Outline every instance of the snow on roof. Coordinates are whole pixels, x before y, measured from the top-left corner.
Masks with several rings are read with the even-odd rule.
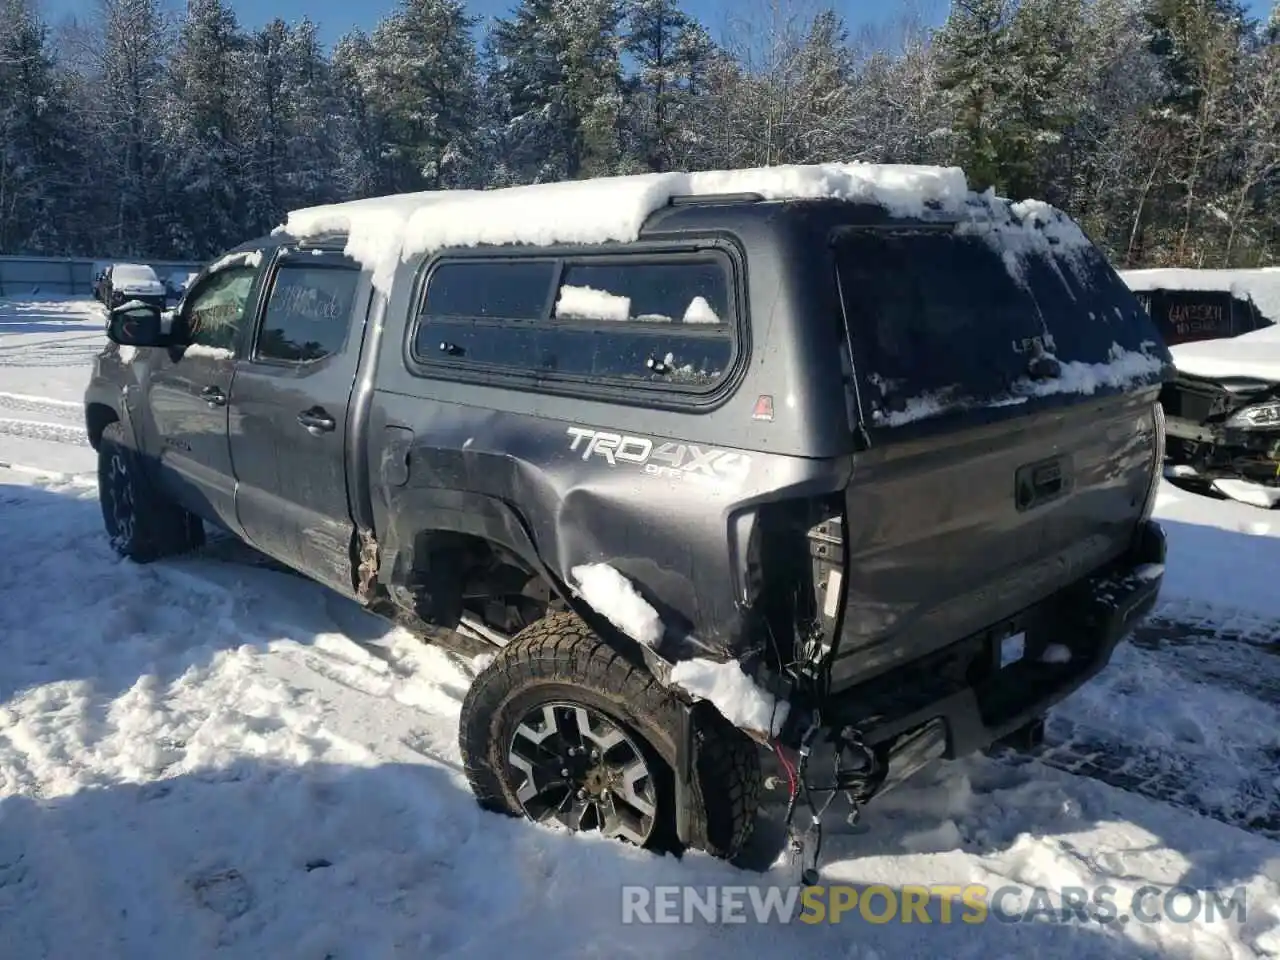
[[[634,241],[648,217],[674,197],[753,193],[767,200],[837,199],[878,204],[898,216],[923,216],[927,204],[958,212],[971,200],[989,206],[995,197],[971,193],[962,170],[952,167],[831,163],[703,172],[646,174],[561,182],[479,191],[444,191],[397,195],[293,211],[277,230],[302,239],[328,234],[347,234],[346,253],[372,271],[375,287],[386,292],[399,261],[446,247],[467,247],[485,244],[586,244]],[[1051,217],[1047,206],[1030,202],[1011,207],[1024,227],[1038,226],[1035,232],[1084,240],[1072,222]]]
[[[1280,267],[1252,269],[1204,269],[1170,268],[1121,271],[1120,275],[1131,289],[1138,292],[1161,290],[1215,291],[1229,292],[1238,297],[1251,299],[1266,318],[1280,324]]]
[[[210,274],[234,265],[255,268],[261,264],[262,252],[254,250],[230,253],[216,260],[207,269]]]
[[[1260,379],[1280,382],[1280,325],[1264,328],[1235,337],[1201,341],[1175,345],[1170,348],[1176,369],[1192,375],[1213,378],[1231,376],[1256,377]]]

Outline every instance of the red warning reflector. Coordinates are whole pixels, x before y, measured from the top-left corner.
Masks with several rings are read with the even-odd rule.
[[[774,402],[772,396],[768,395],[760,395],[757,400],[755,406],[752,416],[753,420],[774,421]]]

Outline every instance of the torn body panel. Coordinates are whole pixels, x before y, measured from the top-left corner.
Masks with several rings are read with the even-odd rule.
[[[811,498],[840,490],[848,464],[751,453],[658,436],[627,435],[528,415],[432,403],[429,399],[377,394],[370,436],[384,447],[371,451],[371,461],[382,464],[375,510],[383,553],[382,576],[393,595],[429,564],[423,554],[444,533],[464,534],[502,547],[530,573],[546,577],[566,604],[590,616],[573,587],[573,568],[603,562],[625,576],[658,614],[665,632],[652,649],[667,664],[694,658],[751,663],[764,657],[776,670],[794,660],[794,597],[812,595],[805,538]]]

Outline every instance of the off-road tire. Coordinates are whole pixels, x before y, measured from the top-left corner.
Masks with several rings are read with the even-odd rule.
[[[521,818],[524,813],[507,772],[507,753],[512,733],[530,704],[546,700],[570,700],[604,714],[649,754],[658,790],[657,822],[646,847],[680,854],[682,847],[676,837],[673,771],[681,704],[647,669],[630,661],[600,638],[574,613],[553,613],[522,630],[476,678],[461,705],[460,746],[466,775],[477,799],[483,808]],[[691,787],[689,845],[722,859],[734,859],[746,844],[754,828],[762,781],[757,745],[712,709],[696,711],[694,733],[696,768]]]
[[[117,421],[110,424],[103,430],[98,449],[99,499],[105,528],[114,550],[123,557],[139,563],[146,563],[199,548],[205,543],[203,524],[199,518],[168,500],[149,483],[138,455],[127,443],[123,425]]]

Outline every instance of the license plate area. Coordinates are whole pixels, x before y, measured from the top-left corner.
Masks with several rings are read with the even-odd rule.
[[[1027,636],[1025,630],[1004,637],[996,642],[996,669],[1001,670],[1022,661],[1026,652],[1026,642]]]

